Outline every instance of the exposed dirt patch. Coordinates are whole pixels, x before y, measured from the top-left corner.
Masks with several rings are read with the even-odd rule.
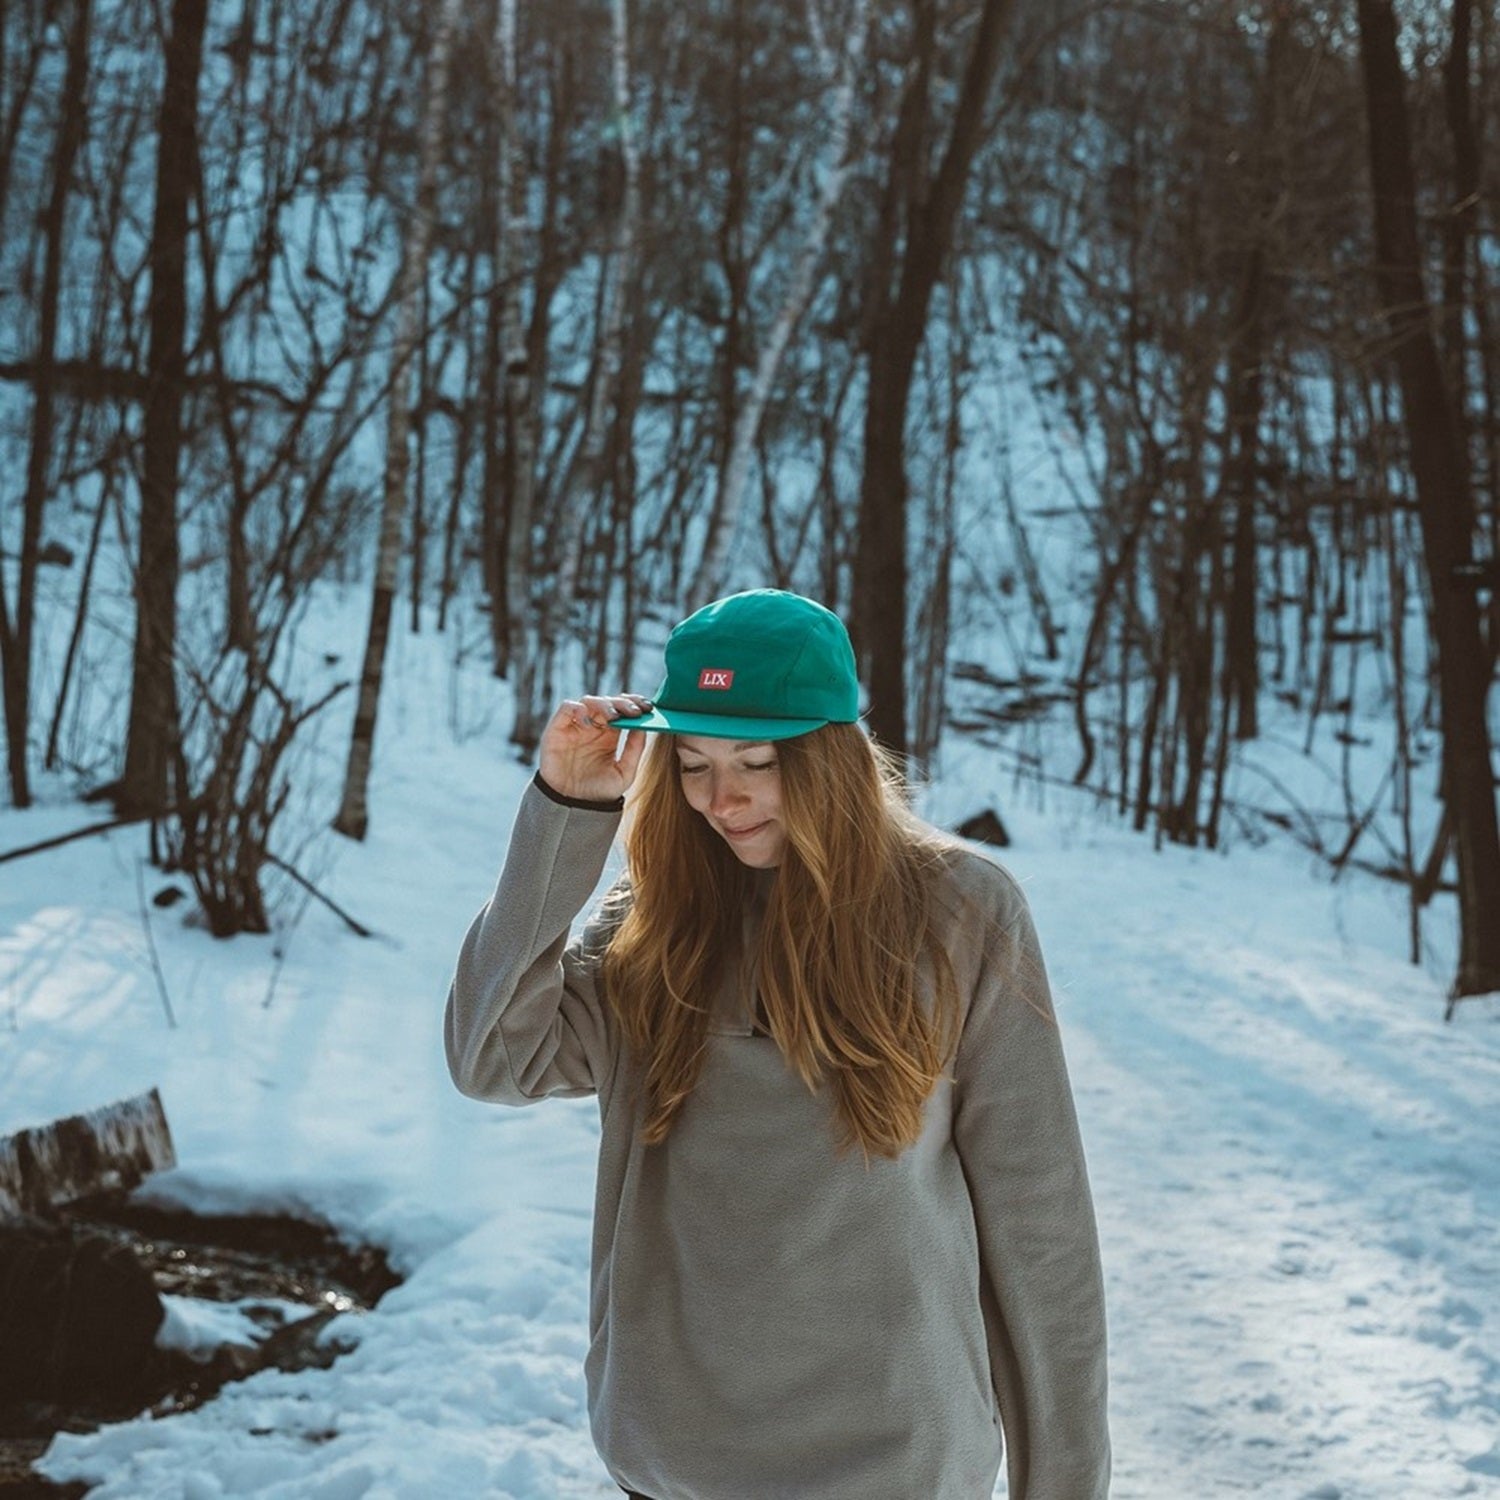
[[[255,1346],[225,1345],[205,1362],[177,1350],[156,1349],[109,1390],[69,1393],[46,1400],[23,1400],[0,1404],[0,1496],[7,1500],[72,1500],[87,1493],[85,1485],[55,1485],[32,1472],[31,1466],[59,1431],[83,1432],[148,1411],[154,1417],[189,1410],[212,1398],[227,1383],[268,1367],[290,1370],[329,1366],[342,1351],[335,1341],[318,1342],[324,1326],[341,1313],[369,1309],[399,1281],[379,1248],[346,1246],[328,1227],[284,1216],[205,1216],[126,1203],[117,1197],[102,1197],[73,1205],[61,1215],[69,1222],[128,1247],[150,1273],[159,1294],[247,1304],[243,1311],[268,1332]],[[305,1306],[305,1315],[288,1318],[279,1303]],[[266,1299],[266,1307],[258,1311],[252,1299]]]

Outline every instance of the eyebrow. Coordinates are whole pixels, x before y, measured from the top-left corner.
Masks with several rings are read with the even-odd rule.
[[[769,746],[771,742],[736,742],[733,748],[736,752],[759,747],[763,744]],[[673,747],[680,753],[696,754],[700,755],[704,753],[691,746],[683,745],[679,743]]]

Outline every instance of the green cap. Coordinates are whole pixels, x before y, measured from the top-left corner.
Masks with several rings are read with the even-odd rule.
[[[831,722],[852,723],[858,719],[858,678],[853,650],[843,622],[824,606],[793,593],[768,588],[729,595],[702,608],[673,628],[665,647],[666,675],[649,714],[613,719],[611,727],[772,742],[804,734]]]

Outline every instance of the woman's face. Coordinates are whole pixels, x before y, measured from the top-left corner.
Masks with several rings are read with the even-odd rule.
[[[778,866],[787,843],[782,821],[780,777],[775,746],[768,742],[733,742],[720,738],[674,736],[680,781],[687,801],[728,844],[742,863],[759,869]]]

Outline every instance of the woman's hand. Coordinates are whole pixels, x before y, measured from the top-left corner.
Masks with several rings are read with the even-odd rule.
[[[610,801],[624,794],[634,780],[646,740],[646,731],[630,731],[618,760],[616,754],[620,732],[610,726],[614,717],[639,715],[650,710],[650,700],[636,693],[610,696],[586,696],[579,700],[564,700],[545,729],[540,745],[539,768],[543,780],[561,795],[589,801]]]

